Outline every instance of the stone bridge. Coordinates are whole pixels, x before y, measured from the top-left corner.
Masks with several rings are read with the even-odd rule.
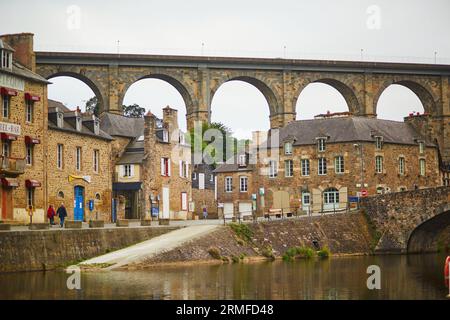
[[[426,112],[432,116],[434,136],[438,141],[444,159],[450,160],[450,66],[446,65],[336,61],[217,57],[143,55],[133,54],[67,53],[60,52],[36,52],[37,72],[48,79],[59,76],[68,76],[78,78],[89,86],[97,96],[101,109],[113,112],[121,112],[124,98],[128,88],[138,80],[148,78],[155,78],[168,82],[178,90],[185,102],[188,127],[192,127],[195,120],[210,121],[212,99],[220,86],[226,82],[234,80],[240,80],[255,86],[264,96],[268,102],[271,128],[281,127],[296,119],[296,104],[302,90],[310,83],[325,83],[337,89],[346,100],[349,110],[356,115],[374,117],[377,113],[377,103],[382,93],[389,85],[396,84],[407,87],[415,93],[422,103]]]
[[[364,198],[362,200],[362,205],[368,217],[379,234],[379,239],[375,249],[376,252],[431,252],[436,251],[441,247],[450,245],[450,187],[440,187],[394,193]]]

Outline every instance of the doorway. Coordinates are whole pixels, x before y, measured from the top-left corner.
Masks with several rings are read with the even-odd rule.
[[[80,186],[75,186],[74,191],[74,220],[79,221],[83,221],[84,219],[84,187]]]
[[[162,218],[165,219],[169,219],[170,217],[170,191],[168,187],[164,187],[162,188],[163,194],[163,205]]]
[[[1,190],[1,200],[2,198],[1,205],[1,212],[2,220],[12,220],[13,218],[13,209],[12,188],[7,188],[3,187]]]

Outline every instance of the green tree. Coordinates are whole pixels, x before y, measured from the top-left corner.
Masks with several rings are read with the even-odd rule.
[[[86,101],[85,108],[86,112],[88,112],[92,113],[96,116],[98,117],[99,115],[99,104],[98,100],[96,96],[93,97]]]
[[[136,118],[140,118],[144,116],[145,114],[145,108],[141,107],[138,104],[134,103],[136,104],[128,105],[123,105],[123,115],[127,117]]]

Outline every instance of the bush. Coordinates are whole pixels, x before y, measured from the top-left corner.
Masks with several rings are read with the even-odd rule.
[[[317,252],[319,253],[317,253],[320,258],[328,258],[331,254],[331,253],[328,247],[326,247],[322,248],[322,249]]]
[[[245,253],[241,253],[240,255],[240,259],[242,260],[245,259],[246,255]]]
[[[248,242],[252,242],[253,232],[247,224],[230,223],[229,225],[232,230],[234,231],[237,236],[243,240]]]
[[[235,263],[239,263],[240,262],[240,258],[238,256],[234,256],[234,254],[231,258],[232,262]]]
[[[218,260],[222,259],[219,248],[215,247],[210,247],[208,250],[208,252],[213,258]]]
[[[262,249],[261,253],[264,257],[272,259],[275,259],[275,257],[273,253],[273,251],[271,247],[267,247],[263,249]]]
[[[304,258],[308,259],[314,257],[315,253],[315,252],[312,248],[306,247],[292,247],[287,250],[283,256],[283,260],[288,261],[298,258]]]

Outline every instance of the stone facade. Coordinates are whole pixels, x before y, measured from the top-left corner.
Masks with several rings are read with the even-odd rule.
[[[47,167],[46,149],[48,138],[46,133],[47,121],[47,81],[33,72],[33,58],[25,59],[32,54],[32,36],[22,34],[1,36],[0,40],[10,44],[16,51],[12,53],[12,67],[0,68],[0,85],[2,89],[0,113],[1,130],[0,177],[0,219],[4,221],[30,222],[29,209],[32,205],[33,222],[42,222],[46,220],[47,197],[46,192],[47,179],[46,175]],[[4,112],[4,99],[10,101],[6,115]],[[20,130],[11,132],[10,125],[14,126]],[[27,116],[27,108],[32,111]]]

